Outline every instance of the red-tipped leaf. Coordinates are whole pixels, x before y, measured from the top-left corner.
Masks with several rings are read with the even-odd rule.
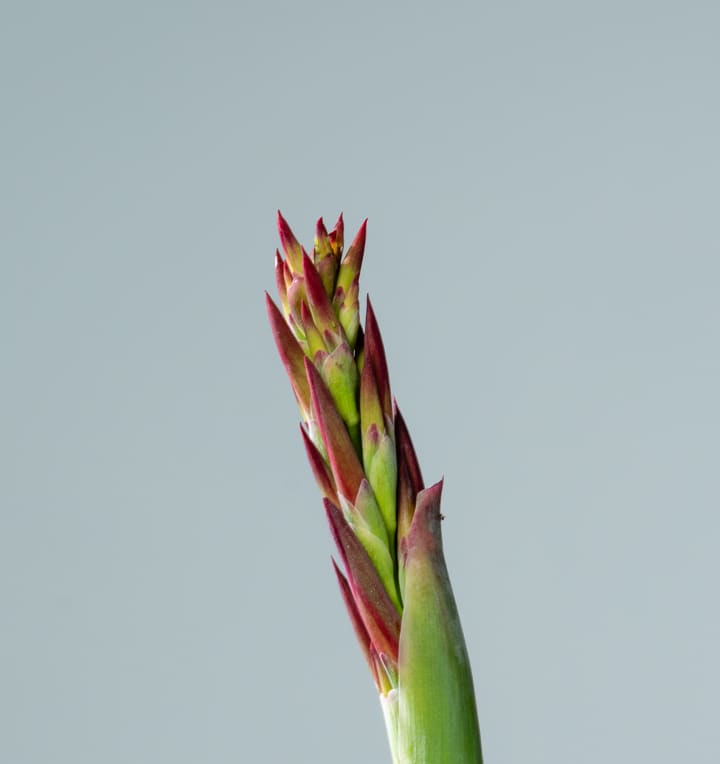
[[[331,559],[343,600],[351,622],[352,627],[373,676],[376,686],[380,688],[379,680],[377,676],[375,662],[373,658],[372,647],[372,641],[366,629],[361,616],[356,605],[348,582],[333,558]]]
[[[335,335],[340,335],[342,331],[331,303],[319,274],[309,257],[305,255],[303,259],[305,290],[310,310],[316,325],[321,332],[329,331]]]
[[[333,479],[330,471],[322,455],[310,438],[306,431],[305,427],[301,424],[300,428],[307,457],[312,471],[322,495],[335,503],[339,503],[339,501]]]
[[[285,271],[286,265],[278,250],[276,250],[275,265],[275,274],[276,286],[281,303],[281,304],[286,315],[289,311],[287,293],[287,284],[285,278]]]
[[[387,363],[383,344],[376,318],[370,300],[368,296],[367,303],[364,351],[364,363],[371,363],[374,373],[384,415],[391,421],[392,417],[392,401]]]
[[[377,652],[387,654],[397,664],[400,631],[400,615],[389,597],[377,572],[367,553],[344,518],[340,509],[327,499],[323,499],[332,535],[344,564],[353,596],[364,625]]]
[[[302,269],[302,263],[303,249],[291,229],[289,225],[278,209],[277,218],[277,222],[279,235],[283,249],[291,267],[295,273],[300,273]]]
[[[347,294],[349,290],[351,283],[358,277],[363,259],[366,239],[367,218],[362,224],[341,263],[338,275],[338,286]]]
[[[316,229],[314,249],[316,258],[323,258],[333,254],[330,239],[322,217],[320,217],[316,223]]]
[[[394,411],[395,436],[398,458],[398,464],[403,464],[406,466],[413,495],[413,501],[418,492],[424,488],[424,484],[418,459],[405,421],[395,400]]]
[[[281,312],[266,292],[266,307],[272,331],[278,351],[291,383],[296,396],[304,412],[309,412],[311,407],[311,396],[304,365],[306,356],[286,322]]]
[[[382,404],[372,363],[365,363],[361,372],[360,391],[360,406],[361,426],[364,433],[374,424],[380,432],[385,432],[385,419],[382,408]]]
[[[310,391],[313,411],[331,467],[335,483],[339,494],[351,502],[355,499],[364,476],[363,470],[348,432],[329,391],[316,368],[305,358],[305,371]]]
[[[395,417],[395,438],[397,461],[397,538],[398,549],[402,547],[403,541],[409,532],[415,510],[416,498],[424,486],[419,463],[404,419],[395,401],[394,409]],[[404,563],[400,571],[400,581],[404,584]]]
[[[329,237],[335,256],[339,258],[342,254],[344,243],[344,222],[342,213],[340,213],[333,230],[329,232]]]

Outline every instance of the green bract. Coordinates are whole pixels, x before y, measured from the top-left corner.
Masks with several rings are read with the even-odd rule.
[[[280,308],[266,294],[268,314],[274,337],[299,407],[303,440],[312,471],[322,494],[328,522],[343,568],[333,561],[343,600],[379,693],[394,764],[481,764],[482,757],[471,671],[442,549],[440,504],[441,482],[425,488],[409,433],[391,393],[385,353],[375,315],[368,299],[364,328],[359,315],[359,276],[365,247],[366,222],[343,256],[344,233],[342,215],[330,232],[319,219],[312,253],[308,255],[278,212],[278,225],[283,253],[276,252],[275,269]]]

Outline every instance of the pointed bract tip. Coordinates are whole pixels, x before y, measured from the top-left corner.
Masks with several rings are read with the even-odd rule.
[[[347,251],[343,262],[348,270],[350,282],[359,275],[364,255],[364,251],[366,239],[367,219],[365,219],[361,225]]]
[[[286,221],[278,209],[277,223],[279,235],[284,252],[290,263],[290,265],[296,272],[300,270],[303,250],[300,244]]]
[[[404,418],[395,399],[393,405],[393,411],[395,427],[395,436],[399,463],[403,465],[407,471],[407,475],[410,481],[410,486],[413,494],[412,501],[418,492],[422,490],[424,486],[420,465]]]
[[[415,508],[409,530],[400,542],[400,552],[403,566],[407,567],[412,557],[428,555],[438,564],[442,561],[442,544],[441,523],[442,517],[440,510],[443,479],[418,493]]]
[[[311,403],[311,396],[303,361],[306,357],[278,307],[266,291],[265,298],[267,313],[276,346],[293,388],[304,411],[309,411]]]
[[[307,277],[307,272],[317,272],[313,260],[309,256],[303,248],[302,254],[303,276]]]
[[[333,228],[331,233],[337,237],[339,234],[340,238],[339,242],[342,246],[342,238],[344,234],[344,223],[343,214],[341,211]]]
[[[444,476],[438,481],[419,492],[417,498],[417,506],[416,510],[422,506],[437,504],[438,510],[444,482]]]
[[[368,295],[365,326],[365,341],[364,345],[365,363],[369,361],[372,365],[382,405],[384,415],[391,419],[392,415],[392,398],[387,363],[382,339],[370,298]]]
[[[274,334],[278,334],[279,322],[286,323],[282,313],[267,290],[265,290],[264,295],[267,313]]]
[[[341,212],[333,229],[329,232],[329,236],[334,254],[338,257],[341,256],[344,245],[344,222],[342,213]]]

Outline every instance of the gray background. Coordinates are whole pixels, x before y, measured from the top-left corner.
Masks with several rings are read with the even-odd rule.
[[[305,3],[4,3],[0,15],[1,168],[0,283],[0,761],[6,764],[298,761],[389,762],[378,702],[341,605],[329,564],[331,545],[299,439],[294,404],[265,323],[261,292],[273,288],[274,214],[279,206],[308,245],[319,214],[331,224],[342,209],[351,235],[365,216],[371,219],[363,287],[372,293],[385,339],[394,384],[429,480],[445,475],[446,549],[472,655],[487,764],[635,762],[713,764],[720,760],[718,562],[720,384],[718,6],[709,2]]]

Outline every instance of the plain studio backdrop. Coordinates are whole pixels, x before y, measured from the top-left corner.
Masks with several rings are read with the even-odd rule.
[[[274,290],[275,211],[280,207],[308,247],[319,215],[330,225],[343,210],[349,235],[369,216],[363,292],[371,292],[386,344],[393,387],[407,420],[428,482],[444,475],[444,541],[474,669],[486,764],[717,763],[720,759],[720,611],[720,467],[719,7],[716,2],[269,3],[5,2],[0,13],[0,757],[3,764],[114,764],[292,762],[361,764],[390,761],[379,704],[343,608],[330,565],[331,541],[301,445],[294,402],[266,325],[262,290]]]

